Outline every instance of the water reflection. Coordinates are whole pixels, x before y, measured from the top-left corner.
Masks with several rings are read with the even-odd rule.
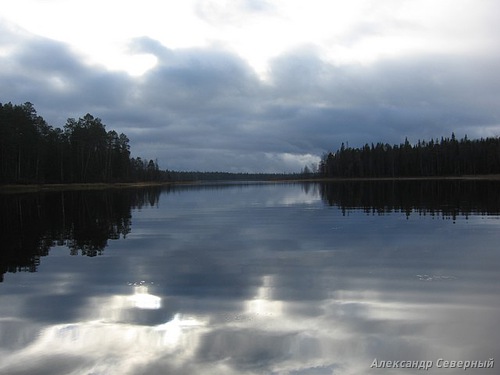
[[[150,309],[155,310],[161,308],[161,298],[157,296],[151,295],[148,291],[148,287],[144,285],[139,285],[134,287],[134,293],[129,299],[133,304],[136,308],[143,309]]]
[[[77,191],[14,195],[0,195],[0,241],[3,249],[0,253],[0,283],[5,272],[29,271],[34,273],[40,263],[40,258],[47,255],[52,246],[68,246],[71,255],[100,256],[110,240],[124,238],[131,232],[131,209],[158,205],[161,192],[172,194],[194,191],[227,190],[239,191],[257,184],[239,183],[220,185],[216,184],[161,187],[107,191]],[[436,215],[455,220],[460,215],[467,217],[473,214],[498,214],[500,210],[500,198],[498,181],[429,181],[365,181],[318,184],[304,183],[294,193],[280,197],[280,202],[266,201],[267,205],[281,204],[285,205],[308,204],[316,202],[318,193],[326,204],[339,208],[345,214],[352,210],[362,209],[367,213],[378,213],[403,212],[409,217],[412,213]]]
[[[424,198],[430,202],[422,206],[402,200],[403,193],[394,193],[390,201],[372,199],[387,191],[385,184],[369,193],[365,184],[359,197],[372,197],[361,204],[349,197],[361,187],[262,184],[230,187],[193,187],[164,191],[156,203],[130,209],[129,234],[111,242],[100,257],[68,257],[69,246],[54,247],[37,272],[10,274],[0,288],[2,303],[0,307],[0,373],[17,374],[199,374],[336,374],[421,373],[421,369],[370,369],[373,359],[388,361],[453,360],[484,360],[497,357],[500,307],[498,266],[500,259],[498,248],[500,220],[494,204],[485,203],[484,196],[495,197],[495,190],[478,190],[483,197],[466,196],[448,197],[441,207],[437,198]],[[454,222],[440,219],[447,216],[452,198],[461,204]],[[428,374],[463,373],[463,369],[432,369]],[[480,369],[478,374],[495,374],[495,369]],[[436,216],[422,214],[435,210]]]
[[[0,194],[0,241],[2,249],[0,253],[0,281],[3,281],[3,273],[23,271],[35,272],[40,263],[40,258],[47,255],[50,249],[55,246],[68,246],[71,255],[100,256],[110,240],[124,238],[131,232],[131,209],[149,205],[153,206],[157,204],[160,193],[160,188],[149,188],[147,189],[128,189],[108,191],[79,191],[51,192],[35,194],[7,195]]]
[[[446,218],[456,219],[459,215],[469,216],[471,214],[496,214],[500,213],[499,181],[477,180],[386,180],[384,181],[357,181],[319,184],[322,199],[330,205],[339,207],[344,213],[350,209],[362,209],[368,213],[389,213],[395,211],[405,212],[408,217],[413,212],[420,214],[441,215]]]
[[[136,286],[134,295],[124,296],[118,295],[98,300],[94,299],[90,302],[99,304],[93,308],[93,313],[75,323],[57,324],[44,327],[30,343],[4,359],[0,365],[0,372],[12,374],[113,374],[117,373],[124,374],[130,373],[130,369],[141,368],[160,358],[169,358],[181,363],[183,357],[193,357],[200,334],[206,323],[202,320],[177,314],[163,324],[151,326],[134,324],[126,321],[121,314],[128,308],[147,309],[158,309],[160,305],[160,298],[149,294],[146,286]]]

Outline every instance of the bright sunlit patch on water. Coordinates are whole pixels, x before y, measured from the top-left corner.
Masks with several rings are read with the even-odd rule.
[[[273,300],[272,295],[272,289],[274,280],[273,276],[269,275],[262,276],[262,286],[258,287],[257,293],[254,299],[247,301],[247,313],[252,315],[263,316],[270,316],[277,317],[283,315],[283,302],[278,300]]]
[[[132,294],[124,295],[102,296],[95,296],[89,299],[89,307],[85,316],[90,320],[105,321],[107,322],[127,320],[130,315],[131,310],[157,310],[162,308],[162,298],[158,296],[151,294],[148,289],[150,285],[146,285],[146,282],[142,281],[128,284],[134,288]],[[137,311],[136,314],[142,314]]]
[[[206,324],[204,321],[197,319],[193,317],[184,317],[180,314],[175,314],[173,319],[161,325],[154,327],[155,331],[162,333],[161,338],[162,336],[161,343],[162,345],[171,346],[178,346],[185,332],[190,329],[202,327]]]
[[[161,309],[161,298],[148,293],[148,287],[144,285],[134,286],[134,293],[129,299],[133,304],[136,308],[143,309]]]

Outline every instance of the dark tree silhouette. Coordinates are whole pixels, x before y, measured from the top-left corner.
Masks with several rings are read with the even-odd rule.
[[[158,181],[162,176],[159,170],[158,163],[154,161],[144,162],[140,158],[134,159],[130,157],[130,149],[128,137],[113,130],[107,132],[102,120],[89,114],[80,119],[69,118],[63,129],[54,128],[46,123],[42,117],[37,115],[34,105],[28,102],[22,105],[0,104],[0,183],[78,183],[101,182]]]
[[[456,176],[500,173],[500,141],[499,137],[482,138],[478,140],[469,140],[466,135],[463,139],[457,140],[453,132],[450,138],[441,138],[441,140],[419,141],[415,145],[411,145],[407,138],[403,144],[392,146],[388,144],[379,143],[370,145],[366,144],[361,148],[353,148],[347,147],[342,143],[340,149],[333,153],[331,152],[323,156],[318,166],[319,174],[324,177],[340,177],[344,178],[361,177],[414,177],[437,176]]]

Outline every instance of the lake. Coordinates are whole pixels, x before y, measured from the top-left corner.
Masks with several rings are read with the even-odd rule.
[[[122,190],[47,192],[1,196],[0,309],[0,374],[87,374],[315,374],[460,374],[465,373],[497,374],[500,349],[500,183],[491,181],[383,181],[320,184],[278,183],[233,183]]]

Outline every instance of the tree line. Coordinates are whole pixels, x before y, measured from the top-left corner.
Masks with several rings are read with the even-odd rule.
[[[52,127],[37,113],[32,103],[27,102],[21,105],[8,104],[0,104],[0,183],[73,183],[156,181],[162,178],[157,161],[131,157],[128,137],[113,130],[107,131],[101,119],[88,114],[79,119],[69,118],[63,128]]]
[[[412,146],[406,138],[404,143],[392,146],[386,143],[366,144],[360,148],[346,147],[343,142],[339,150],[324,155],[318,165],[318,173],[323,177],[359,178],[382,177],[415,177],[496,174],[500,173],[500,138],[492,137],[470,140],[466,136],[458,141],[453,132],[451,137],[427,141],[419,141]]]
[[[227,172],[215,171],[211,172],[191,171],[181,171],[167,170],[162,172],[163,178],[169,181],[245,181],[268,181],[291,180],[304,178],[304,173],[267,173]]]

